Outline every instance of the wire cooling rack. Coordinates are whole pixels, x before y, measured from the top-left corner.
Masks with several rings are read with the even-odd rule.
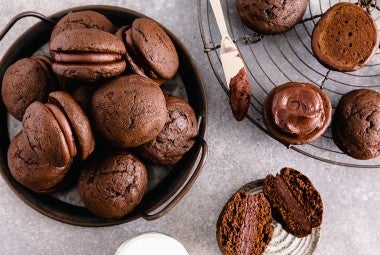
[[[358,71],[344,73],[331,70],[321,65],[314,56],[311,47],[311,36],[314,27],[324,12],[340,1],[332,0],[310,0],[303,19],[291,30],[286,33],[278,35],[260,35],[243,25],[237,12],[235,0],[221,0],[228,28],[231,36],[236,43],[245,63],[249,77],[253,96],[247,118],[269,136],[262,119],[262,107],[265,97],[274,87],[290,81],[306,82],[318,85],[330,97],[333,107],[333,113],[341,96],[354,89],[363,88],[369,88],[380,92],[380,54],[379,49],[369,63]],[[380,168],[380,157],[369,160],[356,160],[346,155],[334,144],[330,126],[325,133],[313,143],[305,145],[284,145],[289,148],[314,159],[338,165],[365,168]],[[204,51],[219,82],[224,91],[228,93],[219,56],[220,42],[221,38],[208,0],[198,0],[198,20],[204,47]],[[363,0],[359,1],[349,1],[365,8],[371,15],[380,29],[380,1]]]

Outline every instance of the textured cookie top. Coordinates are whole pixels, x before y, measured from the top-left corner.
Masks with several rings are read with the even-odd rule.
[[[320,195],[309,179],[298,171],[290,168],[283,168],[280,173],[275,176],[270,174],[266,176],[263,189],[264,194],[267,200],[268,200],[273,211],[273,216],[282,226],[288,232],[298,237],[303,237],[311,234],[312,228],[320,226],[322,222],[323,208],[323,204]]]
[[[165,95],[168,116],[163,130],[158,136],[151,141],[139,147],[139,152],[146,158],[157,164],[167,165],[174,164],[179,161],[182,157],[193,145],[198,132],[198,128],[196,114],[190,105],[184,99],[171,95]]]
[[[97,130],[107,141],[116,146],[125,147],[134,147],[148,142],[155,138],[163,129],[167,118],[167,109],[164,95],[158,85],[150,79],[134,74],[126,76],[121,76],[107,83],[98,89],[94,94],[91,100],[93,120]]]
[[[17,134],[11,142],[7,152],[8,165],[12,175],[19,183],[36,192],[41,193],[45,193],[50,190],[53,191],[54,187],[62,181],[66,175],[70,167],[70,164],[60,167],[55,166],[46,161],[43,157],[40,157],[33,147],[30,146],[25,134],[22,131]]]
[[[219,247],[223,255],[237,255],[235,254],[253,255],[262,254],[270,241],[273,233],[273,228],[270,223],[272,219],[271,213],[271,209],[268,202],[265,198],[263,194],[252,195],[246,192],[239,191],[231,197],[224,207],[218,219],[216,235]]]
[[[156,74],[162,78],[169,79],[173,77],[177,71],[179,66],[179,60],[175,46],[165,31],[155,22],[146,18],[140,18],[133,21],[131,28],[133,43],[141,55]]]
[[[66,139],[58,122],[49,108],[45,105],[36,101],[29,106],[26,111],[23,118],[23,131],[30,145],[35,153],[41,158],[46,160],[49,164],[57,166],[66,166],[71,161],[71,157]]]
[[[153,69],[149,65],[148,63],[140,53],[134,43],[132,36],[132,30],[131,26],[127,25],[120,28],[115,34],[120,40],[122,40],[125,45],[126,49],[125,59],[133,73],[146,77],[149,77],[160,85],[166,81],[166,79],[164,79],[155,73]],[[174,75],[176,70],[175,70],[173,74]]]
[[[380,93],[367,89],[357,89],[359,90],[354,90],[342,96],[335,111],[333,123],[333,137],[334,141],[341,150],[352,157],[359,159],[368,159],[376,157],[380,155]]]
[[[105,31],[111,33],[113,33],[115,29],[112,23],[103,15],[97,12],[88,10],[86,11],[71,12],[62,18],[61,18],[54,28],[51,35],[51,40],[55,38],[61,32],[66,30],[82,28],[91,29],[96,29]]]
[[[120,40],[114,35],[110,33],[104,31],[93,29],[70,29],[72,30],[67,30],[61,33],[51,41],[50,48],[54,59],[54,54],[59,53],[66,53],[64,52],[73,53],[106,53],[125,54],[125,47],[121,40]],[[103,61],[101,58],[96,61]]]
[[[289,144],[301,144],[308,143],[316,139],[325,131],[329,124],[331,119],[332,106],[328,97],[324,92],[314,85],[306,83],[289,82],[274,88],[267,96],[264,102],[263,109],[263,115],[264,123],[270,133],[279,140]]]
[[[305,12],[308,2],[307,0],[295,0],[291,1],[275,0],[237,0],[236,3],[238,12],[244,24],[255,31],[264,34],[277,34],[285,32],[293,28],[302,17]]]
[[[365,65],[373,56],[378,46],[378,29],[376,24],[370,15],[357,5],[349,3],[338,3],[329,9],[318,22],[314,29],[312,37],[312,50],[320,62],[333,70],[342,71],[353,71],[358,69]]]
[[[134,73],[142,76],[147,77],[149,76],[149,73],[154,73],[149,68],[144,60],[137,50],[133,42],[132,35],[132,31],[131,27],[128,25],[120,28],[115,34],[120,40],[122,40],[126,48],[126,60]]]
[[[146,189],[148,180],[146,168],[143,163],[131,154],[127,152],[120,151],[108,153],[107,155],[94,157],[86,161],[79,179],[78,188],[78,192],[86,207],[95,214],[103,217],[110,218],[121,217],[132,211],[140,202]]]
[[[9,113],[17,119],[21,120],[28,106],[35,101],[45,102],[47,100],[47,96],[51,89],[52,84],[49,79],[49,75],[43,65],[40,64],[36,59],[25,58],[19,60],[10,66],[6,71],[3,78],[1,92],[3,101]]]

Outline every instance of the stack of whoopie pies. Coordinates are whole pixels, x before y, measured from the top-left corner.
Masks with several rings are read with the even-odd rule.
[[[355,71],[365,66],[374,55],[379,45],[379,38],[377,25],[368,12],[363,8],[352,3],[337,3],[325,12],[314,28],[311,40],[311,47],[315,56],[321,64],[334,71],[347,72]],[[317,86],[313,84],[294,82],[289,82],[271,89],[264,102],[262,111],[264,123],[268,131],[273,137],[286,144],[307,144],[313,142],[325,132],[332,119],[332,109],[329,97]],[[333,139],[337,146],[346,154],[357,159],[370,159],[380,155],[380,92],[368,89],[360,89],[349,92],[342,97],[334,114],[332,123]],[[261,34],[278,34],[286,32],[293,28],[298,24],[305,12],[308,0],[286,1],[271,0],[267,1],[253,0],[237,0],[236,5],[238,13],[243,23],[251,29]]]
[[[166,166],[176,164],[193,145],[198,132],[197,116],[191,106],[183,99],[173,95],[164,95],[160,85],[173,77],[178,72],[179,60],[175,46],[164,30],[155,22],[147,18],[139,18],[117,30],[111,22],[102,14],[92,11],[70,12],[57,23],[52,32],[50,42],[50,56],[39,55],[19,60],[8,68],[4,75],[2,85],[2,99],[9,113],[22,123],[22,131],[15,136],[8,149],[8,165],[11,173],[18,182],[34,192],[49,194],[67,189],[70,185],[67,180],[71,173],[80,172],[78,187],[79,194],[86,207],[96,215],[108,218],[122,217],[130,212],[140,203],[148,185],[147,162]]]

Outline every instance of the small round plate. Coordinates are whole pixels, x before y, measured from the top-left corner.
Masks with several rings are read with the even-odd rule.
[[[185,248],[180,242],[175,239],[164,234],[154,232],[150,232],[138,236],[124,242],[116,251],[115,255],[140,255],[144,254],[167,255],[189,255],[188,251]]]
[[[314,251],[317,246],[319,240],[321,228],[313,228],[312,233],[304,238],[299,238],[289,233],[282,228],[281,224],[273,219],[272,224],[274,228],[272,239],[268,245],[265,251],[264,255],[311,255]],[[255,181],[248,183],[240,189],[252,194],[262,193],[262,189],[264,182],[263,178]]]

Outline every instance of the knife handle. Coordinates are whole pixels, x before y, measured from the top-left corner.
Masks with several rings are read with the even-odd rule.
[[[226,36],[228,36],[228,32],[226,24],[224,17],[223,10],[221,4],[219,0],[209,0],[216,19],[219,30],[223,38]]]

